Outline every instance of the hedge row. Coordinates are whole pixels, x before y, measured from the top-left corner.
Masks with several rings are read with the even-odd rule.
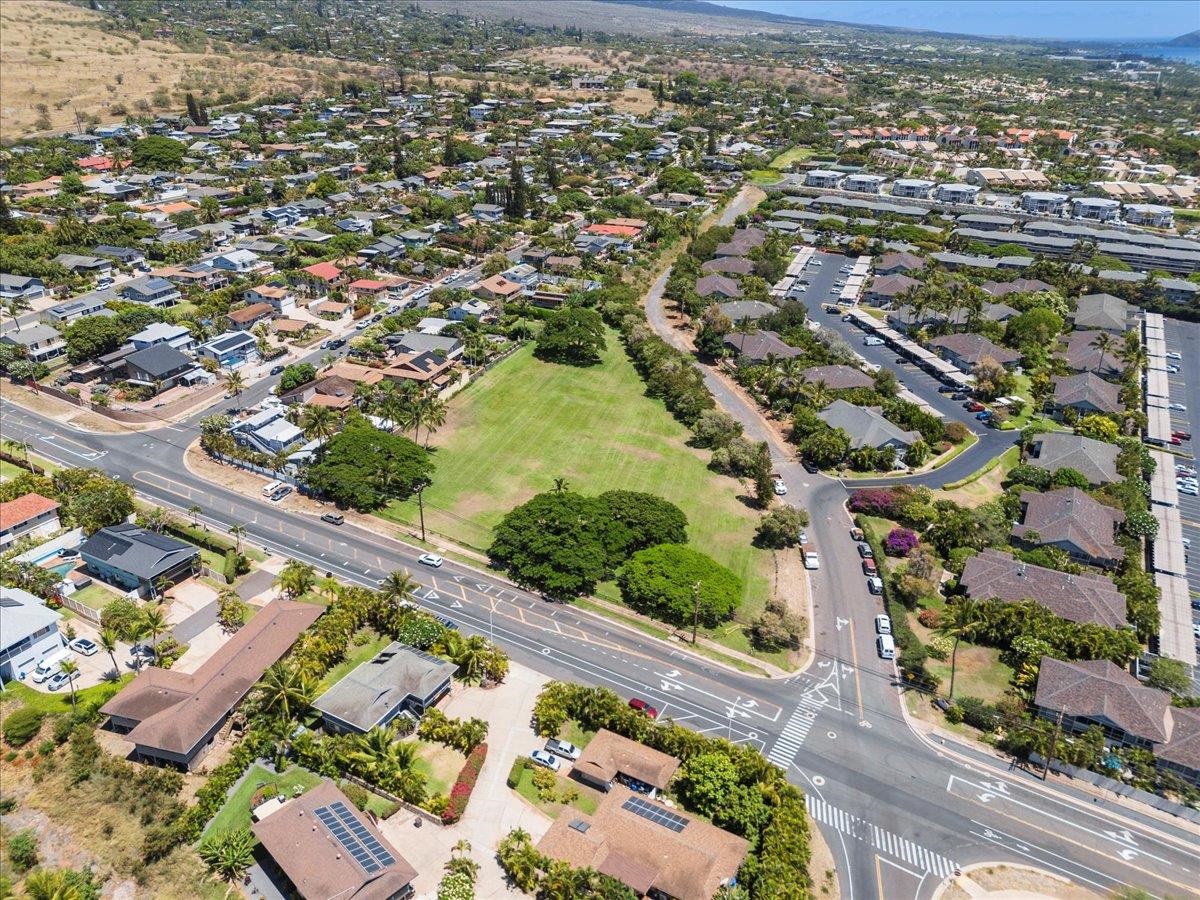
[[[449,796],[449,804],[441,815],[443,824],[448,825],[458,822],[464,813],[487,755],[487,743],[481,743],[468,755]]]
[[[165,531],[181,539],[218,554],[224,554],[231,549],[236,550],[236,543],[213,532],[178,521],[167,522],[164,527]]]

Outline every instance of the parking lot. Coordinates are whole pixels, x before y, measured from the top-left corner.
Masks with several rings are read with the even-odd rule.
[[[1179,353],[1179,359],[1168,359],[1168,363],[1179,368],[1179,372],[1169,374],[1170,401],[1186,406],[1186,410],[1172,410],[1170,414],[1172,430],[1195,434],[1194,419],[1200,409],[1200,324],[1167,319],[1170,324],[1164,331],[1168,353]],[[1200,497],[1184,494],[1181,489],[1178,503],[1184,539],[1189,541],[1192,549],[1187,553],[1187,572],[1192,604],[1192,619],[1194,624],[1200,625],[1200,558]],[[1184,441],[1174,450],[1189,458],[1180,460],[1180,464],[1197,469],[1194,439]]]

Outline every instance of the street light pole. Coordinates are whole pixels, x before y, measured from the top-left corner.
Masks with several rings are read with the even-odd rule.
[[[423,497],[424,483],[417,490],[419,509],[421,536],[422,543],[426,542],[426,534],[423,503]]]
[[[1047,781],[1049,769],[1053,758],[1065,711],[1065,707],[1057,713],[1054,730],[1045,757],[1045,763],[1042,774],[1042,780]]]
[[[693,598],[694,608],[693,627],[692,642],[694,646],[697,642],[698,623],[699,617],[700,591],[700,582],[698,581],[693,584]]]

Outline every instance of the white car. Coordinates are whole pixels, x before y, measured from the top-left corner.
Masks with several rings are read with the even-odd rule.
[[[775,495],[780,496],[786,495],[788,492],[787,486],[781,481],[775,481],[773,490]]]
[[[820,566],[818,554],[813,551],[806,551],[804,554],[804,565],[807,570],[819,570]]]
[[[1200,495],[1200,487],[1189,485],[1178,485],[1177,489],[1179,493],[1195,497]]]
[[[875,617],[875,628],[877,634],[891,634],[892,630],[890,617],[885,614],[880,614]]]
[[[1188,407],[1184,404],[1175,402],[1169,404],[1168,409],[1173,411],[1186,412]]]
[[[444,558],[436,554],[426,553],[418,557],[418,562],[421,564],[436,568],[439,568],[444,564]]]
[[[1166,365],[1166,371],[1170,374],[1180,374],[1180,367],[1176,365]]]
[[[530,754],[530,758],[535,763],[556,772],[560,770],[561,764],[559,757],[543,749],[535,749]]]
[[[98,644],[89,639],[81,637],[69,642],[68,647],[73,651],[79,653],[85,656],[91,656],[96,654],[99,650]]]
[[[1165,354],[1165,358],[1176,360],[1182,360],[1182,354],[1177,351],[1170,351]]]
[[[868,337],[864,339],[864,346],[882,346],[885,342],[882,338],[876,337]]]

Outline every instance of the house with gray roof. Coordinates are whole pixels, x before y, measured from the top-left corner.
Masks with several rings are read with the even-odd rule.
[[[833,401],[828,407],[817,414],[819,418],[832,428],[841,428],[848,434],[852,449],[893,447],[898,453],[902,453],[920,437],[919,432],[903,430],[885,418],[878,407],[861,407],[839,399]]]
[[[57,329],[49,325],[39,323],[30,326],[18,327],[11,325],[0,336],[0,342],[21,348],[26,359],[35,362],[43,363],[66,354],[67,345]]]
[[[454,664],[394,640],[371,659],[359,665],[331,687],[314,702],[314,707],[322,713],[326,731],[364,733],[375,727],[385,728],[401,714],[418,718],[451,690],[451,681],[456,668]]]
[[[456,359],[462,355],[463,347],[462,343],[458,338],[448,335],[432,334],[421,331],[410,331],[389,336],[384,340],[395,354],[414,354],[429,353],[438,354],[448,359]]]
[[[4,624],[3,633],[0,637],[0,681],[19,680],[34,669],[42,658],[64,646],[58,627],[60,613],[47,607],[45,601],[22,589],[0,586],[0,611]]]
[[[894,274],[876,277],[865,291],[863,298],[865,302],[879,306],[886,306],[894,302],[899,295],[912,288],[919,286],[920,282],[904,274]]]
[[[1079,488],[1069,487],[1043,492],[1025,491],[1020,494],[1020,513],[1018,522],[1010,530],[1014,538],[1028,546],[1052,546],[1064,551],[1074,560],[1106,568],[1114,568],[1124,557],[1124,550],[1116,541],[1117,527],[1126,520],[1124,512],[1102,504]]]
[[[742,297],[742,291],[737,282],[723,275],[714,273],[706,275],[697,280],[695,287],[696,293],[702,298],[708,298],[715,297],[727,299],[736,299]]]
[[[1103,331],[1121,335],[1129,329],[1130,306],[1121,298],[1105,293],[1097,293],[1079,297],[1076,303],[1076,309],[1072,319],[1075,329],[1091,330],[1093,334],[1097,331]]]
[[[811,384],[823,383],[828,390],[839,390],[855,388],[871,388],[875,385],[872,377],[856,367],[842,364],[816,366],[805,369],[802,373],[804,381]]]
[[[724,347],[740,363],[761,363],[772,357],[783,359],[795,357],[801,355],[801,351],[787,344],[774,332],[761,330],[746,334],[735,332],[725,335],[723,342]]]
[[[1115,466],[1120,449],[1115,445],[1083,436],[1062,432],[1041,434],[1034,439],[1026,463],[1052,473],[1063,468],[1073,469],[1084,475],[1092,485],[1100,485],[1114,482],[1120,479]]]
[[[926,261],[920,257],[908,252],[890,252],[881,257],[875,265],[874,270],[876,274],[881,276],[901,274],[905,274],[922,269]]]
[[[734,323],[746,320],[756,320],[778,312],[778,308],[772,304],[760,301],[735,300],[730,302],[720,303],[719,310]]]
[[[161,391],[172,387],[197,367],[190,357],[166,343],[159,343],[134,352],[125,357],[124,364],[128,380],[140,384],[154,386]]]
[[[1056,412],[1060,416],[1065,409],[1070,408],[1083,415],[1095,413],[1108,414],[1124,413],[1125,406],[1119,399],[1119,388],[1114,384],[1091,372],[1084,372],[1073,376],[1056,376],[1051,379],[1054,389],[1052,401]]]
[[[969,333],[942,335],[929,341],[929,347],[961,371],[970,374],[983,359],[991,359],[1006,367],[1016,366],[1022,355],[1017,351],[997,345],[984,335]]]
[[[79,553],[90,573],[109,583],[115,584],[145,596],[156,596],[160,581],[174,583],[197,572],[200,561],[199,550],[194,546],[171,537],[153,532],[131,523],[122,523],[100,529],[81,545]]]
[[[997,599],[1009,602],[1033,600],[1057,616],[1072,622],[1097,624],[1117,630],[1127,625],[1127,605],[1125,597],[1108,577],[1098,573],[1072,574],[1030,564],[992,548],[987,548],[966,561],[958,584],[970,599],[977,601]]]

